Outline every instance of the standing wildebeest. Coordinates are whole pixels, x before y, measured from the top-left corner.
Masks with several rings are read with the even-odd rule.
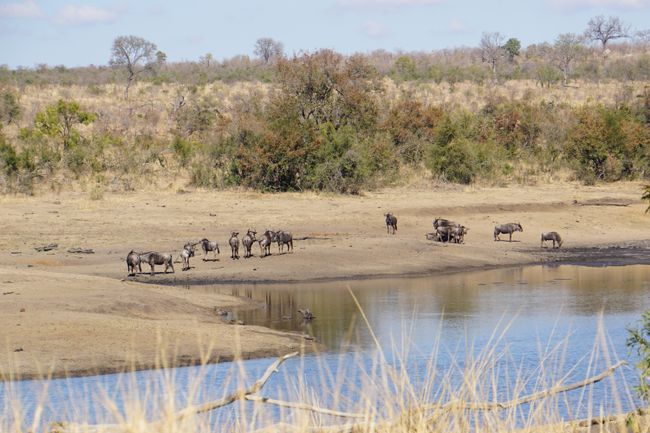
[[[171,254],[163,254],[156,252],[148,252],[140,255],[141,261],[150,265],[151,269],[151,275],[154,275],[154,265],[165,265],[165,273],[167,273],[168,268],[171,268],[172,272],[174,272],[173,262],[173,258]]]
[[[247,258],[252,257],[252,253],[251,249],[253,244],[256,240],[256,231],[253,229],[249,228],[247,232],[247,233],[242,240],[242,245],[244,246],[245,252],[245,258]]]
[[[204,254],[203,261],[207,261],[207,255],[209,251],[212,251],[214,255],[214,259],[216,260],[216,255],[221,253],[220,252],[219,247],[217,242],[215,241],[209,241],[208,239],[204,238],[198,242],[200,243]]]
[[[464,237],[468,232],[470,228],[457,224],[449,227],[449,242],[464,243]]]
[[[229,244],[231,247],[231,259],[239,259],[239,246],[240,242],[237,236],[238,236],[239,232],[231,232],[231,236],[229,240]]]
[[[141,261],[140,254],[135,252],[132,249],[127,256],[126,259],[128,276],[135,275],[135,269],[137,265],[139,273],[142,273],[141,265]]]
[[[563,245],[563,241],[560,235],[556,232],[552,231],[553,232],[545,232],[541,234],[541,247],[543,247],[545,241],[552,241],[553,243],[553,248],[556,248],[555,243],[556,245],[556,241],[559,249]]]
[[[271,255],[270,249],[271,244],[277,237],[275,232],[267,229],[263,234],[261,239],[258,240],[260,247],[260,254],[262,258],[266,257],[267,255]]]
[[[283,252],[284,245],[286,245],[288,250],[293,251],[293,238],[292,233],[286,231],[280,230],[275,233],[275,238],[277,242],[279,252]]]
[[[494,228],[494,241],[500,240],[499,235],[502,234],[509,234],[509,242],[513,241],[512,240],[512,234],[517,231],[523,232],[523,229],[520,223],[510,223],[506,224],[496,225]]]
[[[389,212],[389,213],[385,214],[385,221],[387,229],[387,233],[390,234],[395,234],[395,233],[397,229],[397,219],[393,214]]]
[[[190,270],[190,266],[189,261],[191,256],[192,258],[195,254],[195,245],[197,244],[187,243],[180,254],[180,257],[182,261],[183,265],[182,271]]]
[[[437,218],[433,220],[433,225],[434,229],[438,229],[439,227],[443,227],[456,225],[453,221],[441,218]]]

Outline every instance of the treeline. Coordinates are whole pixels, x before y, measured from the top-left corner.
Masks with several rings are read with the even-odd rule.
[[[481,106],[471,110],[458,104],[435,104],[408,90],[388,98],[380,70],[365,56],[344,56],[328,49],[274,61],[271,85],[266,92],[253,91],[237,95],[227,104],[192,85],[191,91],[166,109],[165,116],[136,108],[134,101],[128,102],[125,118],[115,119],[102,112],[94,112],[72,99],[62,99],[41,109],[27,124],[19,119],[24,111],[17,90],[5,89],[0,98],[0,120],[12,134],[0,132],[0,186],[3,190],[30,192],[34,185],[62,176],[68,184],[73,178],[90,180],[99,189],[131,189],[182,174],[192,185],[210,188],[241,186],[267,191],[322,190],[350,193],[397,182],[405,171],[427,171],[437,180],[457,183],[519,181],[560,170],[571,170],[574,177],[588,183],[650,177],[650,89],[618,99],[615,103],[586,102],[578,105],[542,100],[506,98],[487,93]],[[160,127],[155,131],[127,125],[131,118]]]
[[[606,80],[625,81],[637,81],[650,80],[650,42],[622,43],[612,45],[604,52],[601,47],[585,45],[582,39],[530,45],[525,48],[497,51],[496,69],[493,73],[484,49],[468,47],[427,52],[400,53],[380,50],[365,54],[358,54],[382,76],[398,81],[430,81],[454,84],[466,81],[481,84],[494,80],[501,82],[512,80],[532,80],[543,86],[549,86],[572,80],[595,82]],[[140,81],[159,85],[164,84],[204,85],[217,82],[254,81],[272,83],[278,78],[274,60],[268,61],[243,55],[220,61],[207,55],[196,61],[173,63],[161,63],[140,77]],[[32,85],[95,86],[110,84],[122,85],[125,80],[125,70],[109,66],[93,66],[70,68],[63,66],[38,65],[34,67],[11,69],[0,65],[0,84],[20,87]]]

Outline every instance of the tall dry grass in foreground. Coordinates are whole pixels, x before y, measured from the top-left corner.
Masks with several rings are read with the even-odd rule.
[[[537,365],[528,366],[514,355],[504,338],[508,325],[495,330],[489,342],[479,351],[466,342],[462,351],[448,350],[440,335],[435,336],[432,351],[425,355],[413,346],[407,326],[403,326],[402,342],[384,348],[369,330],[377,346],[372,350],[310,355],[288,354],[275,360],[240,361],[227,365],[201,365],[191,368],[173,369],[161,362],[161,369],[146,373],[133,372],[96,379],[44,380],[31,389],[31,400],[24,395],[33,382],[5,382],[0,388],[0,431],[9,433],[45,431],[64,432],[123,432],[138,433],[161,432],[449,432],[485,431],[504,432],[650,431],[650,424],[645,414],[623,415],[636,407],[637,403],[622,374],[623,364],[610,350],[605,331],[601,328],[591,350],[578,365],[565,365],[565,355],[570,348],[568,336],[558,343],[540,342]],[[161,349],[161,359],[168,359],[167,349]],[[581,423],[566,420],[590,419]]]

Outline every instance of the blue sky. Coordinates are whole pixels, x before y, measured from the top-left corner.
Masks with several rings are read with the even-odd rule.
[[[287,0],[177,1],[119,0],[115,1],[41,0],[0,0],[0,63],[14,67],[41,64],[75,66],[108,64],[112,42],[116,36],[133,34],[152,41],[167,54],[170,61],[195,60],[208,52],[219,60],[239,54],[251,55],[257,38],[267,36],[283,42],[287,53],[320,48],[331,48],[344,53],[366,52],[381,48],[389,50],[422,51],[463,46],[477,46],[483,31],[497,31],[507,37],[517,37],[525,45],[545,41],[551,42],[559,33],[584,31],[588,20],[595,15],[616,15],[636,29],[650,29],[650,0],[505,0],[499,1],[465,0]]]

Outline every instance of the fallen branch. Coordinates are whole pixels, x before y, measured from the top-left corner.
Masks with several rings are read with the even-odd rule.
[[[352,418],[365,418],[366,416],[362,414],[343,412],[321,408],[303,403],[298,403],[282,401],[254,395],[248,395],[244,397],[247,401],[251,401],[265,403],[282,407],[305,410],[332,416]]]
[[[245,398],[245,397],[258,392],[264,386],[271,376],[283,362],[290,358],[298,355],[298,352],[292,352],[277,359],[274,363],[269,366],[263,376],[254,383],[250,388],[242,390],[238,390],[231,394],[221,399],[196,406],[191,406],[180,411],[174,415],[174,419],[180,420],[188,416],[207,412],[230,404],[234,402]]]
[[[504,402],[484,402],[474,403],[454,401],[449,402],[442,405],[433,405],[428,408],[448,409],[475,410],[485,411],[507,409],[558,394],[581,388],[601,381],[612,374],[616,369],[628,363],[621,361],[610,367],[598,375],[588,378],[583,381],[563,386],[556,386],[530,395]]]

